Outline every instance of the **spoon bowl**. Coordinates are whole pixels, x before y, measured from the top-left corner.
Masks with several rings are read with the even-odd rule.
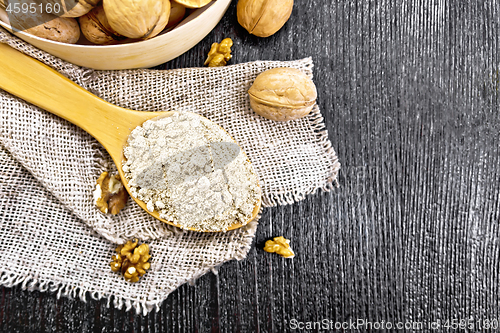
[[[30,57],[0,42],[0,88],[30,103],[71,122],[87,132],[100,142],[110,155],[116,166],[123,184],[130,195],[130,187],[126,180],[122,167],[124,159],[123,151],[130,133],[136,128],[148,120],[159,117],[168,117],[173,115],[175,111],[154,112],[136,111],[116,106],[101,99],[76,84],[53,69]],[[156,210],[152,212],[148,211],[145,203],[131,195],[140,207],[157,219],[165,223],[178,226],[171,222],[161,218]],[[247,222],[253,220],[260,210],[261,200],[259,199],[253,210],[251,218]],[[226,230],[232,230],[242,227],[245,223],[236,222]],[[195,231],[205,231],[191,228],[186,228]]]

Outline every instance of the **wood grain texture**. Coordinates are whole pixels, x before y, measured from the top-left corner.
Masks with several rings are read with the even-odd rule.
[[[500,251],[499,242],[500,216],[499,104],[500,74],[500,4],[497,0],[450,2],[440,0],[376,1],[345,1],[311,0],[296,1],[291,19],[276,35],[263,39],[249,35],[236,21],[236,1],[232,3],[221,23],[199,44],[179,58],[158,68],[162,69],[201,66],[212,43],[229,36],[234,40],[232,64],[256,60],[289,60],[312,56],[319,103],[333,144],[342,164],[339,180],[341,187],[330,193],[317,193],[294,205],[265,209],[252,249],[246,259],[221,265],[216,275],[211,273],[200,278],[194,286],[184,285],[170,295],[159,311],[143,316],[107,307],[105,301],[58,299],[53,294],[12,288],[0,288],[0,332],[291,332],[291,319],[306,322],[326,319],[339,322],[359,319],[398,322],[472,319],[476,326],[468,331],[479,331],[478,320],[499,320]],[[297,256],[291,261],[262,251],[265,240],[280,235],[290,238]]]

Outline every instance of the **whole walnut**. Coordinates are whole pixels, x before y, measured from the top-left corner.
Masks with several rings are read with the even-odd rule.
[[[77,42],[80,36],[80,28],[76,19],[72,18],[60,17],[50,14],[44,13],[44,15],[33,15],[28,12],[23,14],[22,10],[18,15],[14,15],[10,17],[6,15],[2,16],[2,20],[7,24],[11,25],[13,28],[38,37],[58,42],[73,44]]]
[[[186,13],[186,7],[183,6],[175,1],[171,1],[171,6],[169,18],[166,28],[169,28],[174,26],[178,24],[184,17]]]
[[[278,121],[285,121],[298,119],[303,117],[310,113],[315,103],[317,96],[316,88],[312,80],[298,69],[290,68],[275,68],[266,71],[258,75],[248,92],[250,99],[250,106],[256,113],[268,119]]]
[[[85,15],[79,18],[80,27],[82,33],[88,41],[92,42],[92,43],[101,45],[113,43],[113,42],[125,39],[125,37],[121,36],[117,32],[113,30],[109,24],[102,6],[98,6]]]
[[[275,33],[286,23],[290,16],[293,8],[293,0],[239,0],[237,6],[237,17],[239,24],[243,26],[249,33],[261,37],[267,37],[272,35]]]
[[[111,27],[119,34],[131,38],[137,38],[146,39],[151,38],[157,35],[164,29],[168,22],[171,7],[169,0],[103,0],[103,5],[106,16]]]
[[[55,41],[73,44],[77,42],[80,36],[80,29],[78,23],[75,18],[69,18],[59,17],[41,25],[25,30],[25,32],[40,37]]]
[[[65,12],[61,17],[78,17],[82,16],[86,14],[90,11],[97,6],[97,4],[102,0],[62,0],[63,5],[64,4],[63,8]]]

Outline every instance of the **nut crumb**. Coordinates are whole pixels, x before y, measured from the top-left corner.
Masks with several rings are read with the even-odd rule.
[[[225,66],[232,57],[231,52],[231,46],[233,45],[233,41],[229,38],[224,38],[219,45],[219,43],[213,43],[209,52],[206,60],[204,64],[209,66],[207,67],[216,67]]]
[[[119,175],[118,174],[110,176],[108,172],[103,172],[97,180],[96,183],[96,188],[93,193],[94,199],[94,203],[102,213],[110,213],[113,215],[117,214],[124,208],[128,198],[128,194],[122,183]]]
[[[271,253],[276,253],[280,255],[285,258],[293,258],[295,255],[291,248],[289,244],[290,240],[286,239],[282,236],[278,236],[280,237],[275,237],[271,240],[266,241],[264,249],[264,251]]]

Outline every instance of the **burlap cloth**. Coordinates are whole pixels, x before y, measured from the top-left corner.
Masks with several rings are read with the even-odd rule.
[[[0,276],[0,283],[6,287],[21,284],[23,288],[55,291],[58,296],[81,297],[84,301],[87,293],[95,299],[108,298],[108,304],[145,314],[159,305],[177,287],[204,274],[212,268],[232,259],[243,259],[249,250],[256,230],[257,220],[238,230],[224,233],[207,233],[185,232],[155,220],[131,201],[118,216],[102,215],[91,202],[96,180],[101,173],[115,168],[109,156],[99,143],[84,131],[65,121],[0,90]],[[0,42],[5,43],[47,64],[91,92],[110,102],[126,108],[151,111],[190,108],[219,124],[240,143],[258,172],[265,206],[292,203],[319,189],[329,190],[336,179],[340,165],[328,139],[323,119],[317,106],[307,118],[283,123],[270,121],[255,115],[250,108],[246,92],[257,74],[267,69],[286,66],[297,68],[312,76],[312,59],[285,62],[259,61],[217,68],[192,68],[165,71],[143,70],[97,71],[79,67],[63,61],[29,45],[0,28]],[[119,275],[110,270],[109,262],[117,243],[122,243],[134,237],[147,241],[151,249],[151,269],[137,284],[128,283]]]

